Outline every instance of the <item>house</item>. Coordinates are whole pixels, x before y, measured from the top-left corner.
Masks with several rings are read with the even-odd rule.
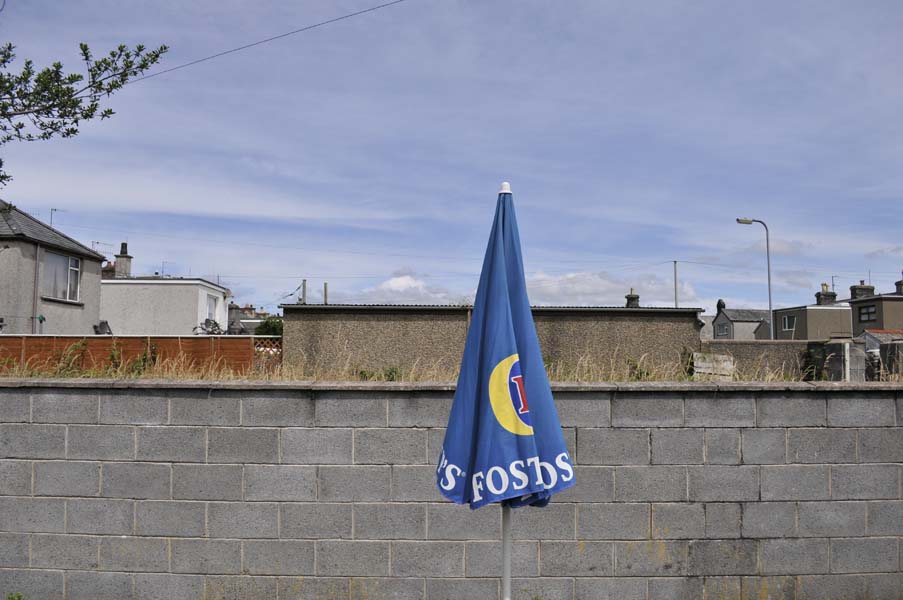
[[[269,312],[256,309],[254,305],[250,304],[243,306],[233,303],[228,304],[228,334],[253,335],[258,327],[271,316]]]
[[[867,351],[880,351],[881,345],[894,343],[903,342],[903,329],[892,330],[872,329],[863,331],[862,340]]]
[[[852,310],[853,335],[858,337],[869,329],[884,329],[888,330],[903,329],[903,279],[895,283],[895,292],[875,295],[875,286],[867,285],[861,280],[859,285],[851,286],[851,298],[849,302]]]
[[[132,256],[128,254],[127,244],[122,242],[120,254],[115,255],[115,262],[104,266],[104,277],[100,283],[100,317],[108,323],[110,332],[116,335],[191,335],[197,333],[225,332],[227,321],[227,300],[232,294],[227,288],[201,278],[170,277],[157,274],[150,276],[132,276],[131,271]]]
[[[852,337],[852,329],[851,310],[848,302],[838,302],[836,293],[830,290],[827,283],[823,283],[820,291],[815,294],[815,304],[783,308],[774,310],[775,326],[775,340],[823,340]]]
[[[769,324],[768,310],[746,309],[727,309],[724,300],[719,299],[717,303],[717,313],[712,322],[714,340],[743,340],[770,339]]]
[[[99,322],[101,266],[104,256],[10,204],[0,200],[0,334],[31,334],[90,335]]]

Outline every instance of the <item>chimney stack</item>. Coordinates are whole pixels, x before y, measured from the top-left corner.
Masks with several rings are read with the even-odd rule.
[[[900,281],[895,282],[896,292],[897,295],[903,295],[903,279],[902,277]],[[903,275],[903,273],[900,274]]]
[[[640,308],[639,299],[639,295],[635,293],[634,288],[630,288],[630,293],[625,296],[626,300],[626,308]]]
[[[864,280],[860,280],[859,284],[850,287],[850,295],[853,300],[860,298],[875,296],[875,288],[871,285],[866,285]]]
[[[821,283],[821,291],[815,294],[817,305],[822,306],[831,305],[836,302],[837,294],[830,290],[828,283]]]
[[[127,278],[131,276],[131,262],[133,257],[128,254],[127,243],[123,242],[121,245],[120,253],[115,255],[114,272],[114,278]]]

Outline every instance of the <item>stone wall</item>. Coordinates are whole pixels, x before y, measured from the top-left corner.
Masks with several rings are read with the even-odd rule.
[[[0,380],[0,595],[20,591],[29,600],[300,600],[425,600],[498,599],[501,519],[497,505],[474,511],[442,501],[435,489],[435,466],[452,397],[453,386],[399,384],[235,385],[73,380],[62,382]],[[544,509],[524,508],[514,512],[514,598],[520,600],[811,599],[882,600],[902,597],[901,542],[903,538],[903,386],[779,385],[559,385],[555,396],[579,482]]]

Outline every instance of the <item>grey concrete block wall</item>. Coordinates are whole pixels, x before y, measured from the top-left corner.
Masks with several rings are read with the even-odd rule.
[[[435,488],[435,464],[454,388],[444,385],[384,384],[256,385],[0,381],[0,596],[19,591],[29,600],[145,599],[226,600],[424,600],[499,599],[501,514],[498,505],[474,511],[444,502]],[[795,599],[900,600],[903,590],[903,388],[884,386],[638,384],[560,387],[555,393],[579,483],[543,509],[522,508],[514,513],[514,598],[521,600]]]

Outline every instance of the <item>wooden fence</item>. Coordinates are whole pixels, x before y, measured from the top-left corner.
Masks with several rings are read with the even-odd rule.
[[[152,362],[179,360],[188,365],[200,366],[213,364],[242,372],[256,366],[281,363],[282,339],[275,336],[66,336],[44,335],[0,335],[0,368],[22,366],[38,368],[60,364],[67,361],[78,362],[74,366],[88,371],[139,361]]]

